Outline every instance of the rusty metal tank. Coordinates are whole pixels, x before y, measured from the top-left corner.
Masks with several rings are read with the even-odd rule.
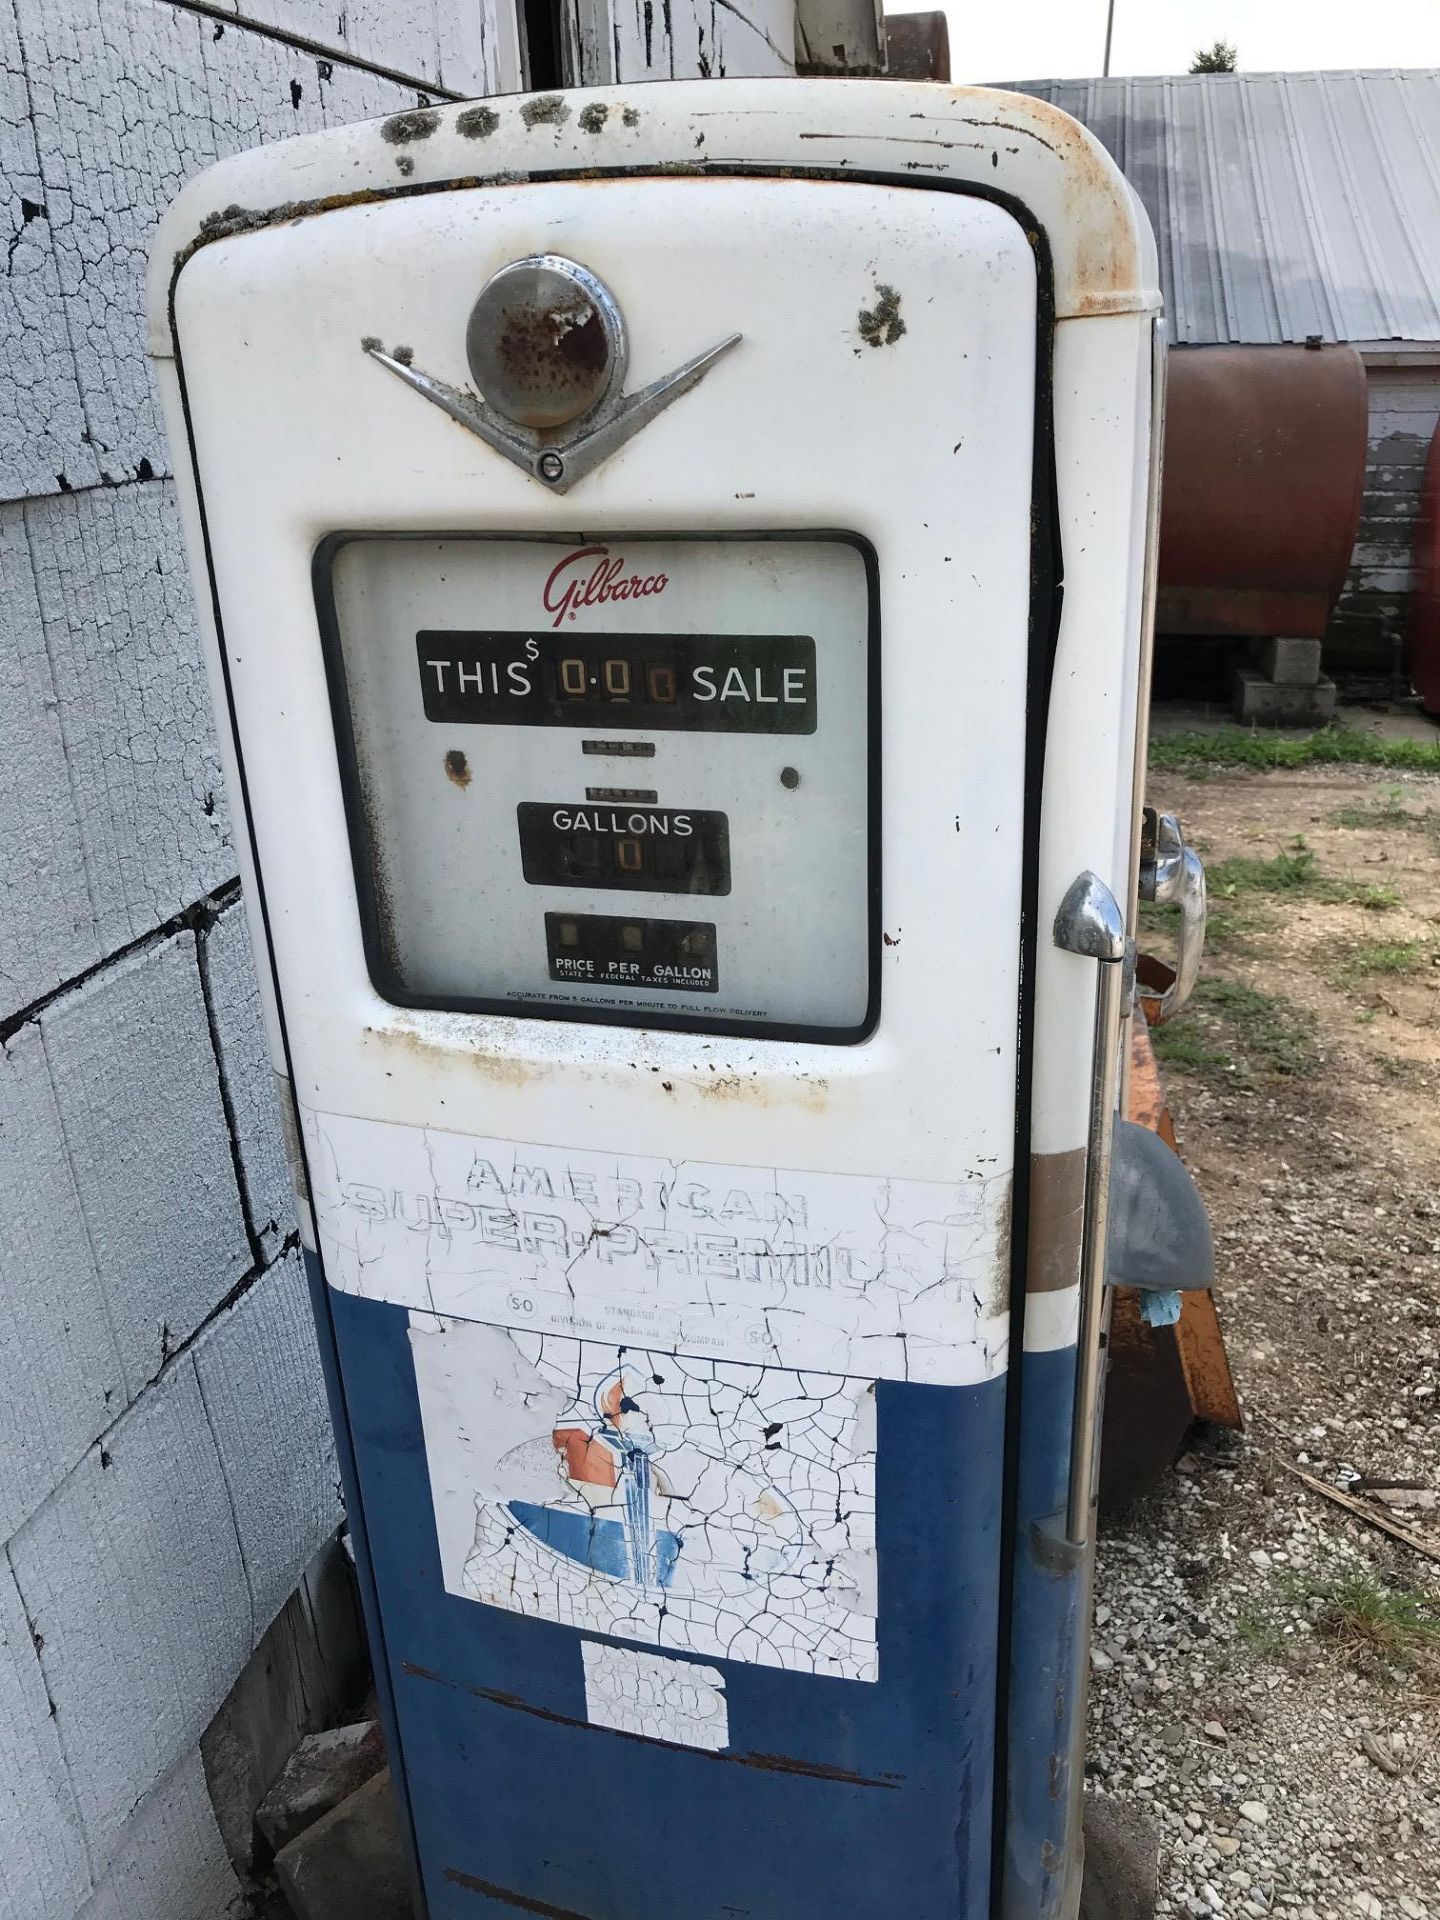
[[[1413,579],[1407,661],[1411,681],[1426,712],[1440,716],[1440,427],[1436,428],[1429,450],[1413,544]]]
[[[1348,568],[1358,526],[1366,460],[1368,407],[1365,369],[1359,354],[1349,347],[1217,346],[1170,352],[1158,579],[1157,630],[1168,634],[1321,637]]]

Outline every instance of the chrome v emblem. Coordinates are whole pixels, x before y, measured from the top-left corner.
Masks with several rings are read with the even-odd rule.
[[[540,430],[507,418],[479,392],[458,388],[423,372],[371,339],[362,343],[365,352],[411,388],[554,493],[562,494],[598,467],[674,401],[697,384],[720,358],[740,342],[743,336],[737,332],[646,387],[629,395],[609,393],[569,428],[568,437],[558,437],[556,430]]]

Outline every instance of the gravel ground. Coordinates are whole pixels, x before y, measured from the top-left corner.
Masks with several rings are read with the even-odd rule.
[[[1183,1151],[1206,1197],[1216,1228],[1221,1316],[1248,1423],[1244,1438],[1204,1431],[1153,1499],[1105,1530],[1099,1561],[1088,1787],[1148,1812],[1161,1829],[1161,1914],[1262,1916],[1284,1908],[1303,1920],[1440,1919],[1440,1566],[1303,1488],[1291,1465],[1330,1485],[1407,1481],[1405,1518],[1440,1542],[1437,1330],[1440,1326],[1440,1102],[1440,784],[1331,769],[1305,774],[1165,778],[1154,797],[1183,815],[1214,870],[1302,853],[1300,882],[1274,894],[1243,880],[1217,899],[1208,993],[1176,1024],[1164,1071]]]

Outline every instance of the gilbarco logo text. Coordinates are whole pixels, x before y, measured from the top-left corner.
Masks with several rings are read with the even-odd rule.
[[[661,594],[668,585],[668,577],[663,571],[648,576],[626,575],[624,557],[611,558],[608,546],[592,545],[574,551],[559,561],[547,578],[543,592],[543,608],[555,616],[553,624],[558,629],[567,618],[574,620],[579,609]],[[587,574],[586,562],[594,562]]]

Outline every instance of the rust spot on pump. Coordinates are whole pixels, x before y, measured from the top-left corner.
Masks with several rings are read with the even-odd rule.
[[[825,1111],[830,1099],[829,1081],[822,1077],[797,1077],[778,1086],[765,1080],[753,1071],[748,1075],[727,1066],[718,1070],[712,1061],[710,1074],[693,1080],[692,1090],[701,1097],[719,1103],[731,1103],[769,1109],[785,1103],[816,1113]]]
[[[388,1028],[369,1026],[364,1030],[365,1040],[410,1055],[429,1065],[436,1059],[463,1061],[466,1068],[499,1084],[522,1087],[555,1071],[551,1063],[508,1057],[477,1045],[460,1030],[460,1017],[422,1012],[416,1018],[433,1024],[433,1034],[416,1025],[398,1025]]]
[[[905,1774],[889,1771],[869,1776],[845,1768],[785,1755],[753,1751],[742,1752],[705,1750],[703,1758],[719,1765],[739,1766],[782,1775],[791,1775],[879,1790],[898,1791],[904,1786]],[[591,1730],[595,1724],[528,1701],[514,1693],[444,1678],[406,1661],[404,1671],[509,1710],[556,1725]],[[607,1735],[625,1741],[643,1741],[649,1745],[670,1746],[674,1744],[619,1728],[608,1728]],[[557,1910],[535,1906],[534,1911],[550,1914]],[[686,1754],[698,1754],[700,1750],[685,1748]]]
[[[532,130],[539,125],[561,126],[569,117],[571,110],[561,94],[550,94],[536,97],[525,102],[521,108],[521,116],[526,128]]]
[[[892,285],[876,283],[877,302],[873,308],[861,310],[858,317],[858,329],[862,340],[871,347],[894,345],[907,332],[907,325],[900,315],[900,296]]]
[[[462,137],[470,139],[487,138],[497,130],[500,124],[500,117],[494,109],[484,104],[467,108],[458,114],[455,121],[455,129]]]
[[[452,749],[445,754],[443,763],[447,777],[457,788],[464,789],[471,784],[473,773],[465,753],[458,749]]]
[[[571,401],[594,404],[608,370],[611,349],[600,314],[579,291],[564,302],[540,308],[512,308],[505,316],[494,350],[515,393],[533,390],[540,402],[537,419],[520,416],[526,425],[551,425],[551,414],[563,410],[574,411]]]
[[[456,1867],[447,1867],[444,1871],[445,1880],[460,1888],[477,1893],[488,1902],[498,1903],[512,1910],[539,1917],[539,1920],[589,1920],[589,1917],[572,1909],[562,1908],[532,1898],[469,1874]]]
[[[398,113],[383,121],[380,131],[383,139],[391,145],[403,145],[429,138],[440,125],[440,114],[431,108]]]

